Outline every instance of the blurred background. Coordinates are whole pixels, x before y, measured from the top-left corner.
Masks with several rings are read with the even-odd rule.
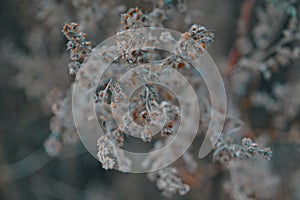
[[[120,28],[120,15],[132,7],[138,6],[147,14],[156,4],[150,1],[124,0],[3,0],[0,7],[0,89],[0,199],[6,200],[13,199],[85,199],[89,200],[130,199],[166,199],[156,185],[143,174],[127,174],[116,171],[105,171],[97,160],[88,153],[80,142],[63,144],[63,150],[55,157],[45,150],[45,144],[60,119],[53,111],[53,105],[57,105],[74,78],[68,74],[69,55],[66,49],[66,40],[61,32],[64,23],[75,22],[80,23],[80,30],[86,32],[88,40],[95,46],[106,38],[115,34]],[[191,0],[185,2],[186,7],[184,12],[175,7],[180,1],[164,1],[175,8],[169,12],[170,20],[165,23],[166,27],[184,32],[194,23],[203,25],[216,34],[215,40],[208,50],[224,76],[229,100],[234,106],[244,123],[240,137],[246,136],[270,146],[273,152],[272,159],[255,168],[250,165],[235,173],[212,161],[212,155],[198,162],[200,168],[195,174],[183,173],[183,180],[191,185],[191,190],[186,196],[174,196],[170,199],[300,199],[300,137],[299,116],[300,100],[299,39],[300,39],[298,18],[299,4],[297,0],[266,0],[262,1],[248,0]],[[72,139],[73,135],[67,135]]]

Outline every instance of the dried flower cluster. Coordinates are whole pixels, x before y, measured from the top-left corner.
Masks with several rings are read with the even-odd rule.
[[[96,104],[98,118],[102,127],[105,131],[105,135],[100,137],[97,142],[98,148],[98,158],[104,169],[110,169],[115,168],[123,170],[130,170],[131,162],[118,148],[123,146],[126,142],[124,135],[130,135],[139,137],[145,142],[151,142],[156,130],[155,127],[161,123],[164,116],[165,120],[159,132],[165,142],[155,139],[154,149],[159,148],[171,141],[178,127],[180,119],[180,110],[172,94],[154,84],[146,84],[169,74],[168,68],[177,68],[179,69],[188,68],[189,64],[184,59],[193,59],[198,52],[202,54],[207,45],[212,43],[214,35],[203,26],[194,25],[184,34],[177,43],[168,32],[164,32],[158,39],[148,34],[141,38],[137,35],[115,34],[119,37],[117,41],[117,46],[101,50],[97,53],[105,60],[113,59],[112,68],[106,72],[107,79],[98,85],[98,89],[94,95],[94,100]],[[163,18],[158,15],[158,10],[164,11],[164,8],[157,8],[148,14],[143,14],[141,10],[137,8],[133,8],[123,15],[121,20],[125,30],[130,29],[134,29],[147,26],[162,26]],[[175,168],[168,168],[158,171],[156,176],[151,177],[157,181],[159,189],[163,190],[165,195],[169,196],[176,193],[181,195],[186,194],[189,190],[189,186],[183,183],[178,176]],[[150,51],[142,48],[161,41],[159,40],[175,43],[177,52],[183,53],[183,58],[177,57],[174,61],[174,56],[168,56],[158,66],[153,67],[151,63],[154,58],[161,57],[160,52]],[[129,111],[119,115],[113,116],[113,110],[117,110],[122,111],[127,109],[125,102],[129,97],[124,93],[116,75],[127,69],[132,69],[130,81],[121,84],[134,86],[138,83],[144,83],[144,86],[134,96],[130,97]],[[85,34],[82,39],[77,31],[77,24],[73,23],[64,27],[63,31],[69,41],[69,45],[74,41],[79,41],[76,46],[81,50],[85,50]],[[151,166],[154,168],[163,164],[166,156],[171,156],[175,153],[176,149],[173,149],[174,152],[169,152],[159,157],[145,158],[144,166]],[[79,75],[82,79],[82,84],[90,87],[84,83],[91,83],[94,75],[87,71],[83,65]],[[75,51],[80,53],[80,59],[86,56],[87,51]],[[187,165],[193,160],[189,155],[189,159],[184,159]],[[116,59],[115,56],[116,52],[120,52],[121,57]],[[72,38],[74,31],[79,38]],[[75,49],[67,48],[71,50],[71,59]],[[143,69],[137,66],[143,64]],[[193,73],[187,75],[193,77]],[[148,162],[152,160],[151,164]]]
[[[215,147],[216,151],[215,149],[213,156],[214,160],[219,162],[223,164],[224,165],[228,165],[228,164],[231,160],[246,159],[254,159],[258,157],[256,156],[259,156],[265,159],[270,160],[272,155],[272,152],[270,148],[266,148],[262,149],[259,148],[255,142],[254,144],[250,138],[244,138],[242,141],[242,145],[234,144],[231,138],[220,137]]]
[[[209,1],[158,0],[154,1],[85,0],[41,1],[34,0],[29,3],[25,1],[20,4],[23,11],[19,16],[27,16],[27,20],[20,22],[20,26],[24,29],[13,46],[9,43],[10,37],[2,38],[0,51],[5,61],[13,66],[17,84],[24,89],[28,98],[43,108],[47,116],[51,111],[50,133],[44,144],[47,154],[53,158],[68,151],[67,144],[80,145],[72,113],[72,88],[76,83],[86,89],[80,96],[82,104],[95,103],[96,116],[92,110],[81,114],[90,121],[98,121],[105,134],[100,136],[94,133],[97,137],[92,144],[103,169],[107,170],[114,169],[129,171],[136,165],[125,152],[137,147],[140,152],[155,152],[170,144],[170,148],[158,155],[145,156],[141,162],[145,170],[161,169],[148,174],[149,179],[155,183],[164,196],[170,197],[176,195],[187,195],[191,198],[215,199],[299,199],[299,181],[293,172],[299,169],[299,160],[300,128],[299,124],[300,110],[299,44],[300,36],[300,23],[299,18],[300,4],[299,0],[245,0],[241,2]],[[209,92],[201,75],[191,64],[196,56],[206,51],[209,46],[212,57],[217,64],[225,84],[228,100],[227,115],[221,137],[217,138],[221,131],[208,133],[212,143],[216,142],[213,152],[203,159],[195,159],[197,151],[211,121],[211,113],[216,112],[223,116],[223,110],[214,110],[211,105]],[[194,144],[171,166],[163,168],[188,141],[188,133],[184,133],[180,140],[175,142],[181,121],[188,119],[184,127],[191,127],[193,113],[184,117],[181,112],[181,106],[172,91],[153,83],[171,78],[170,84],[182,92],[188,87],[175,79],[175,71],[183,75],[192,86],[198,98],[200,111],[199,129]],[[143,27],[166,27],[183,32],[178,39],[171,32],[167,30],[159,35],[137,31]],[[112,35],[116,35],[117,40],[115,45],[102,49],[93,46]],[[152,50],[146,47],[172,43],[175,54]],[[97,71],[106,67],[100,64],[99,60],[109,63],[113,61],[105,71],[101,80],[96,79]],[[111,176],[117,187],[121,179],[128,183],[127,178]],[[64,36],[67,41],[67,49],[71,59],[67,58],[63,43]],[[240,17],[236,22],[236,8],[241,8]],[[61,33],[61,24],[70,21],[79,22],[65,24]],[[131,95],[127,90],[139,86]],[[198,24],[209,24],[213,31],[203,26]],[[98,86],[95,91],[90,90],[92,85]],[[137,30],[135,35],[129,32],[133,29]],[[113,187],[110,193],[117,193]],[[290,158],[291,153],[297,156]]]
[[[56,156],[60,154],[63,149],[63,144],[76,144],[79,140],[78,136],[73,119],[71,106],[72,98],[71,93],[68,93],[67,96],[64,96],[62,91],[56,91],[51,95],[56,97],[52,107],[52,111],[54,115],[51,119],[50,124],[51,133],[47,139],[44,144],[46,150],[48,154],[52,156]]]
[[[73,75],[77,73],[77,72],[80,68],[80,66],[89,52],[91,51],[91,43],[87,41],[86,40],[86,34],[82,32],[79,32],[78,28],[78,24],[74,23],[70,23],[72,24],[66,24],[63,29],[62,31],[66,38],[69,40],[67,44],[67,49],[70,53],[70,57],[73,62],[68,65],[69,71],[69,73]]]
[[[167,69],[175,69],[187,72],[186,77],[195,80],[196,73],[192,71],[189,62],[204,51],[214,40],[214,34],[203,26],[193,25],[188,31],[182,34],[181,38],[177,41],[167,32],[162,33],[158,38],[154,37],[149,33],[142,38],[137,34],[125,34],[117,33],[117,45],[107,49],[98,49],[97,55],[104,60],[113,60],[111,67],[104,75],[105,80],[97,84],[99,89],[93,94],[96,107],[98,120],[105,131],[105,135],[99,137],[97,144],[98,148],[97,157],[105,170],[115,168],[127,171],[131,169],[131,161],[119,148],[124,146],[127,142],[125,135],[139,137],[144,142],[151,142],[155,133],[155,126],[159,125],[162,118],[166,117],[165,123],[159,132],[163,138],[159,140],[154,140],[154,150],[162,147],[172,141],[180,120],[180,110],[172,95],[153,84],[146,84],[170,73]],[[261,149],[248,138],[243,139],[242,145],[237,145],[228,137],[221,137],[216,146],[213,159],[227,166],[231,160],[256,158],[258,155],[266,159],[270,159],[272,154],[269,148]],[[165,7],[158,7],[146,15],[138,8],[132,8],[120,18],[124,30],[134,29],[151,26],[163,26],[163,22],[166,18]],[[150,175],[151,179],[156,181],[159,189],[163,191],[163,195],[170,196],[176,193],[184,196],[189,190],[189,186],[181,181],[174,166],[154,172]],[[64,27],[63,32],[69,41],[68,49],[74,62],[82,63],[82,58],[89,57],[90,43],[86,43],[84,34],[78,32],[78,25],[73,23]],[[163,57],[160,52],[151,51],[145,48],[161,41],[175,43],[175,52],[183,56],[168,55],[157,67],[151,66],[155,59]],[[146,157],[142,165],[153,169],[163,165],[165,161],[171,158],[176,151],[176,146],[185,143],[184,139],[179,144],[175,144],[173,149],[155,157]],[[92,71],[88,71],[83,65],[79,73],[79,81],[88,88],[95,75]],[[123,86],[129,86],[134,87],[138,83],[145,84],[136,94],[130,97],[122,90]],[[206,110],[207,114],[203,115],[201,121],[206,127],[211,108],[205,100],[201,106]],[[128,70],[132,70],[129,82],[121,83],[117,82],[119,75]],[[203,89],[203,82],[197,81],[192,84],[200,93],[204,94],[204,99],[208,98],[208,94]],[[188,169],[192,169],[193,157],[187,156],[191,159],[182,159]],[[122,114],[113,115],[114,111],[121,111]],[[89,62],[95,57],[90,55]],[[73,41],[78,45],[72,47]],[[101,67],[95,63],[93,67]],[[79,56],[74,59],[74,53]],[[129,106],[125,103],[129,99]],[[141,64],[144,68],[138,68]],[[123,111],[129,108],[128,112]],[[119,53],[120,57],[116,57]]]
[[[157,187],[161,190],[162,190],[164,196],[170,197],[177,193],[179,193],[181,195],[185,195],[190,189],[190,188],[186,183],[185,185],[179,177],[178,178],[178,173],[176,169],[171,167],[168,167],[161,170],[159,170],[156,172],[149,173],[148,176],[150,180],[156,181]]]

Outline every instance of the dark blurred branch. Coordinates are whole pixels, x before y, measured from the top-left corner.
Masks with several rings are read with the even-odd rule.
[[[228,61],[228,74],[230,74],[234,68],[240,56],[240,50],[238,45],[238,41],[248,32],[250,17],[251,19],[251,14],[256,1],[257,0],[245,0],[241,6],[240,17],[238,21],[237,29],[236,34],[236,39],[233,45],[233,47],[230,53]]]

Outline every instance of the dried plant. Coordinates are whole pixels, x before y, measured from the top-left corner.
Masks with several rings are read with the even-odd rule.
[[[128,189],[128,197],[122,197],[122,185],[132,179],[144,186],[150,182],[130,175],[113,175],[105,170],[117,169],[129,173],[135,166],[135,162],[125,152],[137,148],[142,152],[156,152],[167,146],[166,150],[159,154],[147,154],[139,163],[150,172],[146,175],[166,198],[184,198],[175,195],[185,195],[191,199],[216,199],[258,200],[265,199],[299,199],[299,159],[300,129],[299,122],[300,101],[299,97],[300,87],[299,67],[300,53],[299,42],[300,38],[299,21],[300,2],[296,0],[248,0],[227,2],[214,0],[210,1],[157,0],[153,1],[86,0],[40,1],[33,1],[19,3],[20,16],[25,17],[18,24],[24,29],[15,42],[13,37],[8,34],[0,41],[1,45],[0,51],[5,64],[13,65],[13,85],[22,88],[30,101],[34,101],[35,107],[41,107],[50,120],[49,135],[42,138],[47,159],[63,159],[67,156],[69,145],[74,150],[84,142],[79,139],[72,110],[72,89],[77,84],[86,89],[79,96],[82,105],[95,104],[94,109],[80,114],[90,122],[97,121],[105,134],[91,133],[98,137],[92,141],[95,156],[101,164],[105,183],[93,193],[86,192],[84,196],[97,199],[101,197],[108,199],[137,199],[150,198],[146,192],[142,195],[136,194]],[[180,102],[172,91],[154,83],[158,80],[170,78],[175,80],[169,83],[180,91],[185,91],[188,86],[176,81],[175,71],[184,76],[195,92],[198,99],[200,114],[199,126],[195,141],[177,161],[176,154],[189,142],[188,131],[176,140],[178,130],[182,120],[187,120],[183,127],[191,127],[193,112],[183,118]],[[210,92],[203,77],[192,65],[198,55],[203,55],[208,50],[217,64],[225,84],[228,103],[226,112],[212,106]],[[212,121],[212,113],[216,113],[220,118],[225,117],[225,123],[222,131],[213,129],[208,133],[210,141],[215,144],[212,152],[203,159],[196,159],[198,147],[208,129],[210,122],[216,127],[220,123],[217,118]],[[147,27],[155,27],[175,29],[181,32],[179,39],[166,29],[159,35],[154,35],[150,32],[144,33],[138,29]],[[159,44],[174,44],[174,54],[147,48]],[[112,35],[116,36],[116,44],[102,49],[95,45]],[[105,62],[113,61],[105,71],[100,81],[96,72],[106,66],[99,64],[101,59]],[[130,95],[125,88],[133,88],[138,85],[143,85]],[[51,183],[64,187],[70,187],[50,179]],[[36,172],[25,166],[24,174]],[[126,73],[127,80],[122,82],[121,77]],[[236,9],[240,9],[239,19],[235,19],[237,14]],[[109,196],[101,194],[106,188]],[[19,169],[22,164],[10,167]],[[45,179],[36,181],[38,186]],[[39,194],[39,186],[33,193]],[[175,159],[171,166],[166,164]],[[7,166],[1,174],[6,174]],[[136,190],[137,186],[132,186],[131,190]],[[194,112],[198,109],[190,106]],[[130,30],[137,30],[134,35]],[[83,160],[79,155],[78,162]],[[47,190],[49,196],[53,195]],[[95,84],[96,90],[92,90]]]

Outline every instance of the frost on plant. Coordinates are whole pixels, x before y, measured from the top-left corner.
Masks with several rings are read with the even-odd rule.
[[[230,138],[223,137],[219,138],[215,148],[216,149],[213,155],[214,160],[219,162],[225,165],[229,163],[231,160],[246,159],[254,159],[258,157],[265,158],[263,159],[269,160],[271,159],[272,153],[271,149],[269,148],[259,148],[257,144],[252,142],[253,141],[249,138],[243,138],[242,143],[241,145],[234,143],[233,142],[231,138]]]
[[[88,101],[84,99],[86,94],[93,96],[92,100],[95,104],[97,119],[91,114],[85,114],[89,120],[98,120],[105,133],[104,135],[100,136],[95,144],[98,148],[97,157],[105,170],[114,169],[125,171],[130,171],[133,162],[119,148],[125,148],[132,136],[140,138],[142,142],[150,143],[155,151],[170,143],[175,137],[181,118],[180,107],[173,94],[155,84],[151,84],[147,82],[154,82],[158,79],[173,75],[172,70],[178,70],[191,80],[192,85],[201,99],[200,106],[203,114],[199,123],[201,124],[199,132],[204,132],[207,127],[212,109],[209,100],[209,95],[202,79],[197,78],[198,74],[190,64],[198,55],[202,55],[206,49],[214,40],[214,33],[203,26],[194,24],[176,41],[170,32],[166,31],[157,36],[151,34],[139,32],[138,28],[155,26],[156,27],[163,27],[165,21],[171,20],[168,16],[169,7],[159,5],[146,14],[140,8],[131,8],[126,13],[121,15],[121,30],[116,33],[117,41],[115,45],[104,49],[97,49],[97,54],[88,55],[93,51],[91,43],[86,41],[86,34],[79,31],[79,25],[75,23],[66,24],[63,29],[63,33],[68,40],[67,49],[70,53],[72,62],[69,66],[70,74],[77,74],[79,84],[87,88],[87,93],[82,95],[82,101]],[[239,160],[254,160],[259,157],[269,160],[273,154],[270,148],[261,148],[249,138],[244,138],[240,145],[234,142],[230,134],[240,131],[240,127],[231,126],[231,123],[226,123],[224,135],[216,139],[212,133],[211,141],[217,140],[213,155],[213,159],[228,168],[229,163]],[[182,180],[175,166],[171,166],[150,173],[149,178],[155,182],[164,195],[169,197],[175,194],[185,195],[191,187]],[[157,156],[146,156],[141,164],[146,168],[153,169],[160,168],[175,156],[176,148],[183,146],[187,142],[183,136],[181,141],[176,143],[170,148]],[[104,66],[94,65],[89,68],[85,67],[87,61],[91,62],[100,58],[105,61],[112,60],[111,68],[105,72],[103,80],[95,83],[95,68]],[[146,47],[162,42],[174,44],[177,55],[169,55],[163,52],[150,50]],[[193,157],[191,152],[187,151],[181,160],[189,173],[193,173],[197,168],[197,164]],[[142,82],[142,86],[131,95],[127,96],[123,86],[133,87]],[[130,70],[128,81],[119,83],[120,74]],[[91,94],[90,88],[94,84],[98,85],[95,93]],[[238,124],[240,119],[227,117],[226,119]],[[155,130],[163,121],[163,125],[157,137]],[[175,87],[185,87],[174,81]],[[123,32],[121,31],[135,29],[136,32]],[[128,108],[125,102],[129,101]],[[154,66],[159,60],[160,64]]]
[[[79,32],[78,27],[79,29],[78,24],[74,23],[70,23],[72,24],[66,24],[63,29],[62,31],[65,36],[68,40],[67,46],[67,50],[70,52],[70,56],[72,61],[73,62],[68,65],[70,75],[71,74],[76,74],[77,72],[80,68],[80,66],[89,52],[91,51],[91,43],[87,41],[86,40],[86,34],[82,32]]]
[[[91,153],[100,162],[98,172],[106,173],[104,178],[115,187],[110,190],[113,199],[128,198],[118,196],[122,188],[118,185],[122,180],[127,184],[135,175],[126,174],[110,175],[113,169],[129,172],[138,165],[128,152],[146,153],[138,162],[148,174],[146,184],[154,184],[164,196],[177,199],[179,195],[187,195],[179,198],[200,199],[299,199],[299,184],[292,170],[299,171],[300,117],[300,72],[299,68],[300,50],[299,11],[300,5],[298,0],[247,0],[230,2],[218,0],[205,1],[161,0],[150,1],[146,0],[136,1],[102,0],[24,1],[14,8],[24,10],[19,15],[25,18],[19,22],[20,33],[11,34],[19,36],[14,44],[10,43],[11,36],[2,37],[0,51],[6,66],[12,67],[8,73],[13,75],[13,85],[24,89],[24,100],[18,96],[15,100],[25,104],[33,100],[34,105],[25,116],[43,112],[50,133],[28,138],[34,142],[41,137],[46,157],[60,162],[74,152],[81,162],[82,155],[77,155],[86,142],[78,136],[72,110],[72,91],[76,84],[83,88],[79,96],[80,105],[95,105],[79,115],[89,122],[96,122],[104,133],[92,132]],[[214,105],[202,70],[196,70],[192,63],[199,57],[208,53],[216,63],[226,89],[227,110]],[[195,94],[198,106],[187,104],[191,112],[185,113],[180,100],[191,100],[191,95],[178,96],[176,92],[187,92],[190,84]],[[215,144],[211,152],[203,159],[197,159],[197,153],[207,133],[210,142]],[[178,154],[189,142],[189,135],[195,123],[197,128],[193,144],[177,159]],[[173,53],[147,47],[158,45],[172,46]],[[97,45],[114,35],[116,41],[103,48]],[[164,28],[160,34],[140,31],[149,27]],[[216,129],[221,123],[222,116],[226,119],[222,130]],[[22,172],[36,172],[30,168],[22,167]],[[5,102],[7,90],[4,86],[2,98]],[[196,109],[200,110],[199,120],[195,118]],[[134,182],[131,189],[135,191],[139,184]],[[135,195],[127,197],[131,199],[146,197]],[[177,134],[182,127],[186,129],[182,135]],[[181,74],[187,82],[178,81]],[[163,80],[169,88],[157,83]],[[35,127],[31,123],[20,128]],[[82,170],[75,175],[85,174],[87,170]],[[173,29],[179,32],[179,37],[172,33]],[[104,70],[100,79],[97,72]],[[11,108],[4,106],[2,113]],[[212,113],[217,113],[217,118],[212,118]],[[12,117],[23,116],[18,113]],[[95,186],[97,192],[103,191]],[[128,189],[128,194],[135,193]],[[104,65],[110,62],[109,68]]]
[[[150,180],[156,181],[156,182],[158,189],[162,190],[163,195],[167,197],[170,197],[175,194],[178,193],[181,195],[185,195],[190,189],[190,188],[186,183],[185,185],[179,177],[178,178],[178,173],[176,169],[171,167],[168,167],[161,170],[159,170],[156,172],[149,173],[148,176]]]

